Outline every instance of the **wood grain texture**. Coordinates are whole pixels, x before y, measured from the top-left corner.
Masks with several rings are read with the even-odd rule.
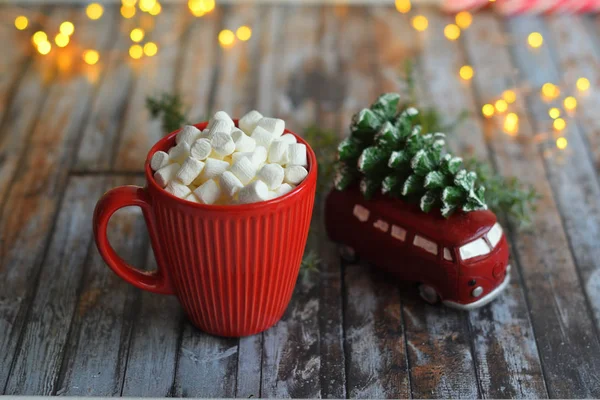
[[[181,46],[181,39],[186,25],[186,21],[190,16],[189,11],[185,7],[165,5],[150,36],[158,44],[159,52],[152,58],[145,57],[135,63],[137,70],[137,76],[130,95],[130,99],[124,117],[123,126],[119,136],[119,140],[112,164],[113,169],[120,171],[142,171],[147,153],[151,146],[169,132],[164,132],[159,119],[151,119],[148,111],[145,106],[147,96],[160,94],[165,91],[170,93],[174,91],[180,56]]]
[[[466,344],[472,346],[472,355],[481,396],[491,398],[503,397],[538,398],[547,396],[542,374],[541,366],[523,291],[520,284],[518,267],[513,259],[512,262],[514,270],[512,283],[502,295],[490,305],[468,314],[467,322],[472,342]],[[465,157],[475,157],[480,160],[489,161],[489,155],[479,111],[473,98],[471,83],[461,81],[458,77],[458,71],[461,66],[469,63],[462,50],[459,42],[450,42],[443,38],[443,27],[450,23],[452,19],[429,13],[425,13],[432,25],[432,30],[423,42],[421,61],[423,77],[422,81],[427,83],[428,96],[433,106],[440,111],[442,122],[448,125],[453,123],[463,111],[467,111],[472,115],[462,123],[455,132],[449,133],[448,144],[455,153]],[[467,44],[473,47],[472,52],[480,51],[478,46],[485,46],[485,39],[478,35],[473,41],[467,40]],[[475,69],[479,74],[479,66]],[[452,98],[451,103],[446,100]]]
[[[550,397],[573,396],[589,396],[597,392],[597,356],[598,346],[585,299],[583,295],[568,242],[546,173],[540,150],[534,140],[534,132],[525,110],[524,98],[520,98],[513,108],[520,114],[520,128],[518,136],[514,137],[502,133],[500,122],[486,126],[495,162],[499,171],[506,176],[518,175],[523,182],[533,185],[542,196],[536,212],[532,215],[533,225],[531,232],[512,231],[510,235],[518,264],[523,266],[521,271],[532,322],[548,390]],[[484,102],[496,98],[505,90],[513,86],[514,70],[509,53],[500,40],[501,30],[499,23],[493,17],[480,18],[467,33],[468,37],[479,35],[487,40],[487,44],[474,51],[471,46],[467,46],[470,60],[480,72],[473,77],[476,91]],[[531,26],[519,25],[518,18],[508,24],[513,36],[522,38],[523,30],[530,32]],[[511,49],[517,61],[528,51],[518,43]],[[485,71],[484,65],[494,65],[494,70]],[[534,79],[531,84],[538,84]]]
[[[40,270],[59,204],[66,186],[68,170],[76,150],[77,137],[91,104],[95,83],[89,80],[85,69],[64,79],[53,83],[44,106],[38,113],[38,119],[28,140],[28,147],[15,172],[20,174],[9,190],[0,220],[0,281],[4,283],[0,311],[0,331],[4,333],[0,338],[0,384],[5,385],[14,353],[19,344],[21,334],[38,280]],[[107,49],[112,31],[113,14],[106,12],[106,23],[100,29],[92,27],[82,19],[74,19],[79,25],[80,37],[96,48]]]

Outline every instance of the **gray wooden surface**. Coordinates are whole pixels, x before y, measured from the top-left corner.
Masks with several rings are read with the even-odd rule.
[[[66,18],[76,23],[73,47],[100,49],[101,62],[88,67],[75,56],[69,67],[54,52],[45,58],[32,52],[28,35],[4,22],[0,27],[4,47],[0,67],[0,393],[26,395],[169,396],[224,397],[484,397],[489,398],[600,397],[600,107],[600,19],[591,16],[521,17],[503,21],[487,11],[476,15],[472,26],[454,43],[443,38],[443,27],[453,19],[430,8],[413,10],[428,17],[430,25],[425,33],[411,29],[409,18],[390,7],[267,5],[223,5],[202,19],[193,18],[184,5],[165,5],[147,35],[159,45],[158,55],[135,62],[127,57],[128,33],[135,22],[122,19],[117,8],[109,5],[100,21],[89,21],[80,8],[63,5],[27,9],[33,23],[55,28]],[[399,74],[407,59],[416,61],[416,89],[423,104],[436,106],[449,123],[465,109],[472,113],[449,141],[455,152],[489,161],[499,173],[531,183],[543,197],[533,217],[533,231],[523,232],[504,218],[512,251],[514,278],[504,295],[487,307],[467,313],[424,304],[411,285],[397,285],[362,264],[341,264],[334,246],[321,234],[308,243],[324,260],[318,273],[299,279],[288,310],[278,325],[261,334],[236,340],[208,336],[190,325],[174,298],[141,292],[118,279],[104,264],[93,243],[90,218],[96,201],[108,188],[125,184],[143,185],[142,164],[149,146],[164,134],[158,121],[152,121],[144,107],[146,95],[175,90],[184,97],[194,121],[220,108],[238,116],[253,108],[284,118],[296,133],[312,123],[346,134],[351,115],[384,91],[406,91]],[[564,133],[570,145],[563,152],[556,149],[547,110],[536,89],[546,82],[560,83],[563,90],[572,91],[578,77],[587,76],[592,83]],[[146,270],[156,267],[139,209],[126,208],[111,218],[110,237],[122,257]],[[501,125],[480,117],[480,107],[516,85],[521,88],[513,108],[520,116],[519,136],[504,135]],[[254,28],[251,40],[226,50],[218,46],[217,32],[245,24]],[[526,36],[535,29],[545,36],[543,48],[533,51],[527,47]],[[471,82],[460,81],[457,70],[468,63],[477,71]],[[7,21],[23,10],[4,4],[0,12]],[[321,224],[321,204],[316,205],[316,224]]]

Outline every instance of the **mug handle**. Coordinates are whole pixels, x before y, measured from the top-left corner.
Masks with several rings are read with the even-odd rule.
[[[160,246],[156,224],[149,196],[144,188],[136,186],[122,186],[113,189],[104,194],[97,204],[94,213],[93,226],[96,245],[102,257],[109,267],[120,277],[127,282],[141,289],[162,294],[175,294],[168,276],[164,270],[163,253]],[[157,260],[158,269],[150,272],[141,271],[133,267],[120,258],[110,244],[107,235],[107,228],[110,218],[117,210],[127,206],[137,206],[141,208],[149,231],[153,249]]]

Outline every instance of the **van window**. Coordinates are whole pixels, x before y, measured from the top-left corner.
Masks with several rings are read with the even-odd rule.
[[[448,248],[444,248],[444,252],[443,253],[444,259],[449,261],[453,261],[451,253],[449,249]]]
[[[373,226],[378,229],[384,232],[387,232],[389,228],[389,224],[386,222],[380,219],[376,221]]]
[[[487,237],[491,244],[492,248],[495,248],[496,246],[499,242],[502,236],[503,231],[499,223],[496,223],[487,234]]]
[[[463,260],[466,260],[475,257],[487,254],[491,251],[487,243],[481,238],[476,240],[469,243],[465,245],[460,248],[460,255]]]
[[[432,254],[437,255],[438,251],[437,246],[437,244],[433,242],[418,235],[415,235],[415,237],[413,243],[416,246],[422,248],[426,251]]]
[[[406,230],[398,226],[394,225],[393,224],[391,233],[392,237],[401,241],[405,241],[406,237]]]
[[[370,214],[369,210],[362,206],[358,204],[357,203],[354,207],[353,211],[354,217],[355,215],[357,219],[362,222],[366,222],[368,219]]]

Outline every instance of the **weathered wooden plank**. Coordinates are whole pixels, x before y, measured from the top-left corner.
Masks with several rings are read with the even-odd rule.
[[[504,176],[518,175],[523,182],[533,185],[542,196],[537,211],[532,215],[533,223],[532,232],[521,232],[513,230],[510,234],[522,277],[549,395],[553,397],[570,396],[592,396],[598,393],[598,341],[594,334],[585,298],[579,281],[563,224],[547,178],[542,155],[533,139],[535,134],[531,121],[525,111],[525,105],[520,99],[512,108],[520,114],[520,129],[517,138],[502,133],[500,124],[490,124],[487,131],[495,163]],[[467,46],[469,57],[475,68],[474,86],[482,101],[490,101],[512,86],[514,68],[510,61],[510,55],[499,39],[504,35],[498,22],[491,15],[482,14],[465,34],[468,43],[476,38],[488,38],[480,47]],[[524,35],[539,27],[534,20],[517,18],[509,21],[508,26],[515,40],[512,51],[523,74],[534,87],[541,82],[533,76],[543,77],[544,72],[535,65],[544,65],[544,71],[551,66],[549,62],[541,64],[535,62],[528,66],[521,61],[529,57]],[[540,115],[534,100],[530,98],[529,110],[532,116]],[[538,96],[537,89],[531,96]],[[492,64],[494,69],[484,68]]]
[[[518,268],[513,259],[513,267],[516,274],[512,283],[501,297],[488,306],[468,314],[468,319],[471,341],[465,343],[464,353],[468,352],[468,345],[472,346],[472,355],[482,397],[519,397],[536,398],[548,396],[544,384],[541,366],[522,288],[520,284]],[[475,106],[471,84],[460,80],[458,72],[461,66],[469,63],[465,58],[459,43],[447,41],[443,35],[442,28],[452,21],[448,18],[429,13],[424,13],[430,19],[431,27],[428,39],[423,41],[423,50],[421,60],[423,82],[427,82],[427,87],[431,103],[440,113],[444,123],[449,124],[456,120],[462,111],[468,111],[471,116],[464,121],[456,132],[452,133],[447,142],[454,152],[466,157],[475,157],[480,160],[488,160],[489,156],[482,126],[478,117],[479,107]],[[466,42],[472,46],[486,45],[483,36],[477,36],[475,40]],[[486,65],[478,65],[476,73],[486,68]],[[471,51],[478,51],[476,47]]]
[[[111,396],[120,395],[122,389],[133,319],[137,312],[136,300],[139,296],[138,290],[123,281],[107,267],[96,248],[92,245],[90,254],[82,268],[85,270],[68,343],[66,347],[56,394],[61,395]],[[140,208],[128,207],[114,214],[109,224],[108,235],[116,252],[132,265],[144,265],[148,244],[147,235],[141,234],[146,230]],[[143,184],[142,178],[118,177],[109,179],[107,187],[114,187],[126,184]]]
[[[32,131],[26,152],[15,173],[19,173],[7,196],[0,222],[0,279],[3,283],[2,304],[0,311],[0,331],[4,333],[0,338],[0,383],[5,384],[15,350],[18,346],[24,324],[39,275],[40,268],[47,248],[47,240],[54,225],[55,215],[67,181],[67,172],[72,160],[77,138],[90,106],[95,84],[87,79],[84,71],[71,75],[67,79],[53,83],[44,106],[39,112],[39,118]],[[106,22],[99,27],[86,22],[83,17],[75,19],[79,27],[79,37],[91,46],[103,50],[107,48],[114,24],[114,13],[107,9],[105,13]]]
[[[164,5],[162,14],[156,20],[155,27],[151,35],[160,49],[154,57],[139,59],[139,74],[133,88],[124,118],[123,127],[119,135],[120,140],[112,162],[113,168],[118,171],[141,171],[148,151],[153,144],[166,134],[163,130],[159,119],[151,119],[145,105],[147,96],[161,93],[165,91],[171,93],[175,87],[178,62],[180,55],[180,41],[186,25],[185,21],[190,15],[186,7]]]

